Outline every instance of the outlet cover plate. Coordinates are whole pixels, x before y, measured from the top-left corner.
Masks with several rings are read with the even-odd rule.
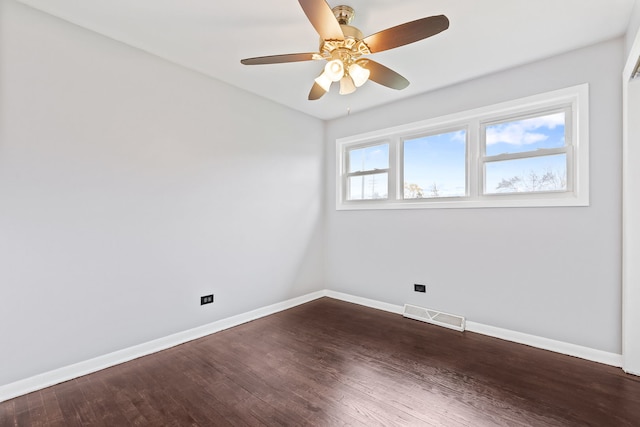
[[[214,302],[214,296],[213,294],[209,294],[211,295],[201,296],[201,305],[209,304]]]

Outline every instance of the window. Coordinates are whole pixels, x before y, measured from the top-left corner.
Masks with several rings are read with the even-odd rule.
[[[570,117],[570,109],[537,114],[530,117],[520,117],[508,120],[482,124],[481,131],[483,146],[484,188],[483,194],[535,193],[546,192],[566,192],[573,186],[568,181],[567,168],[569,159],[570,134],[567,138],[566,123]]]
[[[347,200],[362,200],[387,199],[388,195],[389,148],[389,143],[369,145],[363,147],[355,147],[348,149],[346,153],[347,171],[345,175],[347,182]]]
[[[412,199],[452,197],[466,196],[466,130],[462,129],[410,138],[402,140],[403,162],[403,200]]]
[[[588,85],[583,85],[439,118],[337,140],[337,209],[441,208],[547,206],[585,206],[589,204],[588,189]]]

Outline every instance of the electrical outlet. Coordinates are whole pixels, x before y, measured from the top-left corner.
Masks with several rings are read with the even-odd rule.
[[[212,293],[211,295],[201,296],[201,305],[209,304],[214,302],[214,296]]]
[[[414,290],[415,292],[426,293],[426,285],[418,284],[414,284]]]

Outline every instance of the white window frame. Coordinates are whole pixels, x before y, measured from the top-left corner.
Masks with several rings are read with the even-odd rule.
[[[589,84],[575,86],[476,109],[422,121],[338,139],[336,143],[336,210],[461,208],[513,207],[576,206],[589,206]],[[537,154],[567,153],[567,191],[557,192],[506,193],[484,194],[484,164],[490,160],[537,156],[534,152],[485,157],[484,127],[493,123],[559,112],[563,109],[567,111],[565,118],[565,133],[568,137],[565,149],[549,149]],[[466,196],[411,199],[403,199],[403,141],[417,136],[438,134],[465,128],[467,141],[466,153]],[[349,149],[360,148],[381,143],[389,143],[388,198],[371,200],[347,200],[346,154]]]
[[[348,172],[350,167],[349,156],[344,156],[344,185],[343,189],[345,196],[345,198],[349,196],[350,191],[348,186],[349,178],[354,177],[374,175],[382,173],[387,173],[388,179],[390,179],[391,163],[391,159],[389,159],[389,167],[385,169],[370,169],[362,171]],[[349,146],[347,150],[356,150],[360,148],[373,147],[387,144],[390,145],[389,140],[382,140],[375,142],[370,142],[361,145],[355,144]],[[389,194],[387,199],[370,199],[373,200],[388,200]],[[345,155],[347,151],[345,148]]]

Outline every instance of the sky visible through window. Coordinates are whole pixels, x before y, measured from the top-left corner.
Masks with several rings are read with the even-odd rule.
[[[566,190],[566,154],[555,155],[487,163],[485,173],[486,184],[485,193],[492,194],[502,193],[525,192],[555,191]]]
[[[490,156],[508,153],[518,153],[522,152],[533,151],[544,148],[559,148],[565,146],[565,117],[564,112],[544,116],[492,125],[486,127],[486,155]]]
[[[386,143],[382,144],[356,149],[349,150],[349,166],[348,171],[349,173],[361,171],[365,171],[377,169],[387,169],[389,166],[389,145]]]
[[[404,199],[443,197],[454,197],[465,196],[466,192],[466,132],[462,130],[432,135],[404,141]]]
[[[389,169],[389,143],[376,145],[362,148],[353,149],[348,152],[349,160],[348,173],[381,170]],[[348,183],[349,191],[349,200],[361,200],[380,199],[388,197],[388,172],[380,172],[367,175],[349,177]]]
[[[566,170],[567,158],[565,153],[556,155],[543,155],[521,159],[516,159],[487,163],[485,171],[485,193],[491,194],[500,193],[554,191],[567,191]],[[532,118],[490,125],[486,127],[486,156],[505,154],[535,152],[542,149],[561,148],[565,146],[565,112],[551,114]]]

